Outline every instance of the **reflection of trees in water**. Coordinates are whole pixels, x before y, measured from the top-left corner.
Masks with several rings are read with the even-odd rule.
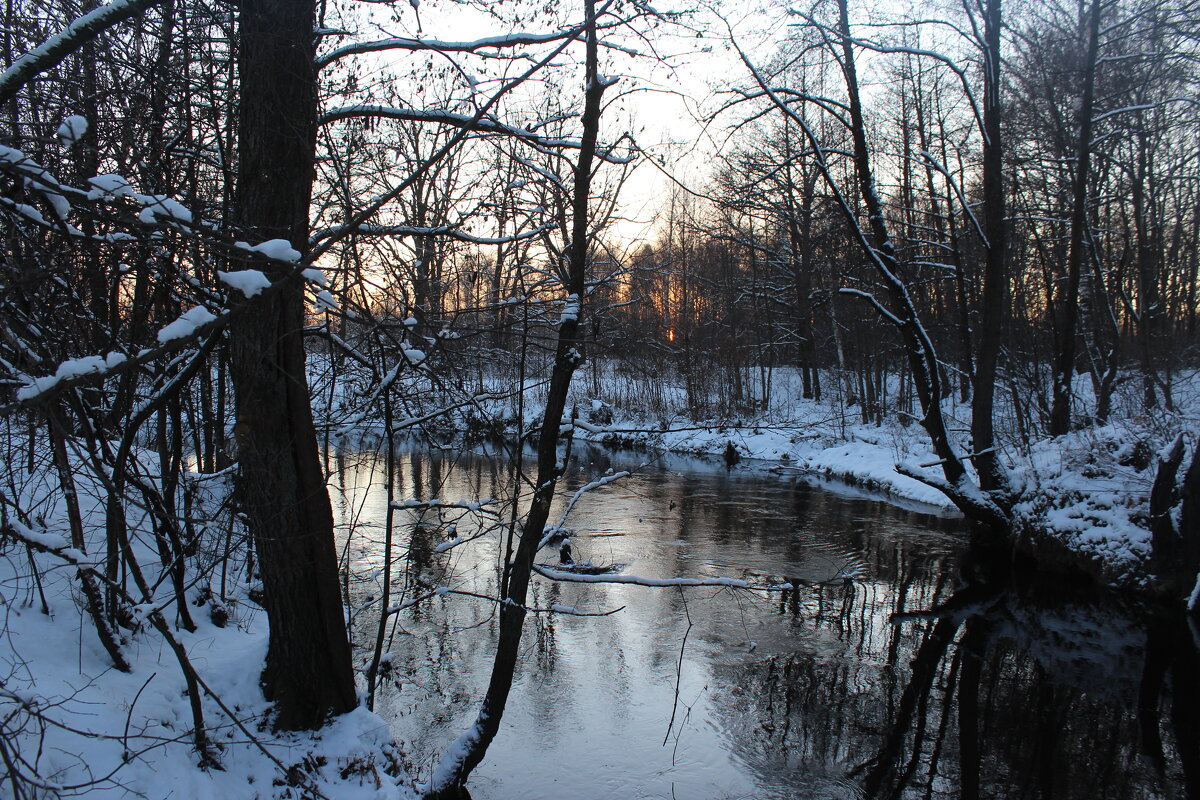
[[[831,625],[844,633],[847,650],[862,661],[817,657],[808,652],[775,657],[721,676],[727,696],[717,701],[734,750],[773,787],[810,783],[813,774],[853,779],[864,796],[886,798],[1101,798],[1200,797],[1200,705],[1197,690],[1200,668],[1187,624],[1179,618],[1154,617],[1116,606],[1069,603],[975,585],[956,591],[939,604],[914,604],[929,611],[899,616],[887,643],[876,641],[859,657],[872,632],[830,599],[807,607],[814,625]]]
[[[646,568],[690,575],[703,565],[754,564],[753,580],[777,583],[794,579],[799,588],[763,601],[755,613],[776,613],[786,624],[775,629],[795,654],[716,668],[714,706],[735,754],[774,789],[763,797],[887,797],[1106,798],[1180,796],[1200,797],[1195,755],[1200,749],[1195,695],[1200,669],[1185,624],[1120,609],[991,590],[981,586],[955,591],[961,545],[936,533],[957,524],[799,487],[787,494],[740,482],[734,492],[719,479],[682,476],[660,482],[649,475],[625,484],[640,499],[616,515],[659,527],[650,541],[679,545],[647,550]],[[597,621],[539,616],[532,620],[518,680],[529,680],[528,707],[549,748],[557,731],[586,712],[578,685],[616,687],[624,697],[639,673],[657,674],[677,661],[683,613],[677,593],[648,591],[637,597],[638,616],[656,624],[653,635],[619,617]],[[430,752],[461,725],[456,719],[490,662],[495,607],[462,596],[430,599],[399,616],[392,673],[406,688],[385,692],[382,713],[439,721],[412,734],[414,752]],[[436,547],[454,536],[434,509],[413,510],[398,519],[397,575],[409,595],[417,577],[427,586],[451,583],[492,595],[498,579],[493,540],[439,554]],[[498,460],[429,455],[398,460],[395,478],[399,498],[503,497],[510,488],[505,465]],[[616,607],[625,590],[538,583],[530,603]],[[373,462],[338,455],[335,483],[349,502],[364,485],[383,481]],[[378,571],[377,530],[366,525],[345,542],[355,576]],[[708,641],[724,653],[723,614],[698,619],[692,642]],[[608,541],[638,542],[579,537],[582,548],[596,555]],[[834,579],[844,564],[858,573],[850,585]],[[704,604],[693,594],[693,614]]]

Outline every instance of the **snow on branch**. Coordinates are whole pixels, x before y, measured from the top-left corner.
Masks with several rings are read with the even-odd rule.
[[[443,509],[455,509],[476,512],[483,510],[488,506],[498,503],[497,499],[489,498],[474,502],[462,500],[455,502],[446,502],[436,498],[425,501],[413,499],[392,502],[391,507],[395,509],[408,510],[436,508]]]
[[[212,310],[202,305],[192,307],[158,330],[156,337],[158,346],[141,350],[132,356],[113,351],[104,356],[92,355],[69,359],[58,364],[53,374],[44,376],[20,375],[25,383],[15,391],[15,404],[0,406],[0,415],[11,411],[15,405],[28,407],[44,403],[77,386],[98,378],[102,380],[140,367],[185,348],[198,339],[221,329],[236,315],[247,313],[256,306],[254,298],[277,291],[293,279],[292,273],[270,282],[255,269],[223,274],[221,281],[245,294],[246,299],[221,309]],[[310,274],[312,269],[299,260],[299,254],[283,240],[269,240],[254,247],[239,241],[235,248],[269,260],[292,266],[309,281],[315,280]]]
[[[550,153],[562,149],[580,149],[581,141],[573,139],[545,137],[529,129],[503,123],[490,116],[460,114],[440,109],[430,109],[424,110],[368,104],[357,104],[333,109],[321,115],[317,123],[323,125],[347,119],[368,117],[443,124],[463,130],[511,136],[543,152]],[[635,155],[617,156],[612,152],[621,144],[620,140],[612,145],[597,150],[597,156],[608,163],[619,164],[628,163],[634,159]]]
[[[544,547],[555,537],[561,533],[569,515],[580,498],[587,493],[630,475],[630,471],[621,471],[590,482],[579,488],[568,501],[556,525],[546,527],[542,538],[538,546],[539,550]]]
[[[898,473],[918,481],[940,491],[971,519],[989,522],[998,528],[1008,523],[1008,515],[989,495],[965,479],[953,484],[941,479],[930,476],[918,469],[898,463],[895,468]]]
[[[0,145],[0,170],[21,176],[27,187],[41,194],[54,211],[55,215],[66,225],[67,217],[72,208],[67,196],[84,196],[80,190],[61,184],[55,176],[46,168],[21,151],[11,147]],[[51,226],[35,208],[6,197],[2,198],[4,205],[29,220],[46,227]],[[81,232],[67,224],[67,231],[72,235],[83,236]]]
[[[13,538],[41,552],[49,553],[59,557],[71,564],[84,568],[92,566],[83,552],[76,548],[71,546],[65,538],[59,535],[35,530],[10,517],[0,532]]]
[[[104,356],[88,356],[64,361],[58,365],[53,375],[28,379],[26,385],[19,389],[16,396],[18,400],[23,402],[33,400],[54,388],[65,380],[70,380],[92,375],[104,375],[129,359],[121,352],[111,352]]]
[[[543,34],[513,33],[479,39],[472,41],[455,42],[430,39],[421,39],[406,37],[393,37],[371,41],[354,43],[340,47],[317,59],[318,70],[346,56],[391,50],[423,51],[428,50],[441,52],[474,53],[485,50],[495,50],[541,44],[577,38],[584,30],[584,26],[577,26],[566,30]]]
[[[588,574],[555,569],[534,563],[532,570],[550,580],[566,582],[629,584],[650,587],[720,587],[744,589],[753,589],[752,585],[744,580],[725,577],[705,578],[652,578],[614,573]]]
[[[875,296],[865,291],[852,288],[840,288],[837,293],[841,294],[860,297],[864,299],[875,308],[876,312],[894,326],[902,327],[904,323],[894,314],[883,306]]]
[[[406,178],[372,201],[356,213],[348,224],[316,246],[312,247],[308,257],[314,261],[358,227],[370,219],[383,207],[398,196],[451,152],[467,135],[467,129],[459,129],[435,152],[428,157]],[[559,43],[522,73],[508,80],[484,102],[470,119],[474,122],[487,118],[503,96],[524,83],[566,49],[572,39],[567,39]]]
[[[1127,106],[1111,110],[1091,118],[1093,124],[1117,115],[1141,111],[1150,110],[1164,106],[1171,103],[1186,103],[1194,105],[1200,105],[1196,99],[1188,97],[1172,97],[1153,103]]]
[[[410,121],[439,123],[467,130],[504,134],[545,147],[579,149],[579,140],[547,138],[527,129],[502,123],[491,117],[478,117],[437,109],[422,110],[369,104],[355,104],[334,109],[321,115],[318,123],[323,125],[346,119],[365,117],[383,118]]]
[[[921,150],[920,156],[924,163],[942,175],[958,199],[961,207],[970,220],[977,235],[985,248],[991,247],[982,225],[976,216],[970,202],[967,199],[958,182],[949,170],[930,153],[926,150]]]
[[[553,225],[540,226],[529,231],[504,237],[480,237],[465,232],[453,226],[422,227],[403,225],[375,225],[361,224],[349,231],[361,236],[382,237],[439,236],[469,243],[483,245],[497,245],[514,243],[539,236],[548,231],[553,229]],[[310,239],[310,244],[315,245],[324,239],[347,231],[347,226],[337,226],[319,230],[313,233]]]
[[[76,19],[65,28],[38,46],[16,59],[12,65],[0,75],[0,103],[8,101],[27,83],[38,74],[57,65],[73,52],[104,31],[144,11],[159,2],[159,0],[116,0]]]

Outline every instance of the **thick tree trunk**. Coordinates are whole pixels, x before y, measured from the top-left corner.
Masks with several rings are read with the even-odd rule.
[[[867,129],[862,107],[849,22],[847,0],[838,0],[839,17],[838,33],[841,38],[841,64],[848,95],[854,159],[861,196],[868,219],[868,229],[862,232],[862,242],[884,285],[889,297],[893,322],[901,336],[922,409],[922,426],[926,429],[949,486],[958,486],[966,475],[966,470],[952,443],[941,408],[941,401],[945,396],[938,359],[932,343],[919,318],[907,286],[899,275],[899,266],[883,206],[875,187],[867,139]],[[850,226],[858,226],[849,209],[845,208]]]
[[[288,288],[262,296],[256,314],[239,316],[231,326],[231,370],[236,396],[242,500],[256,539],[270,627],[269,651],[262,679],[267,696],[277,704],[276,725],[287,730],[317,727],[330,715],[350,711],[356,703],[351,659],[338,585],[332,514],[319,457],[308,392],[302,336],[305,309],[302,282],[294,275]],[[240,144],[235,219],[257,240],[284,238],[303,253],[308,238],[308,210],[314,174],[316,95],[312,0],[245,0],[241,5],[240,73],[242,92],[239,120]],[[276,264],[271,278],[282,278],[287,267]]]
[[[1186,581],[1191,581],[1193,588],[1200,583],[1200,543],[1200,438],[1194,446],[1191,463],[1180,486],[1182,505],[1179,529],[1181,569]],[[1200,614],[1200,606],[1192,608],[1193,613]]]

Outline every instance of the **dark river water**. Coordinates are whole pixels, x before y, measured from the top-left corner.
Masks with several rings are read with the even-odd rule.
[[[610,615],[531,614],[526,623],[519,669],[500,733],[468,786],[475,800],[900,798],[1200,798],[1200,679],[1194,630],[1182,618],[1158,617],[1057,581],[1001,574],[1007,555],[978,551],[961,520],[929,510],[900,509],[848,488],[692,459],[577,448],[564,484],[564,495],[614,469],[635,474],[580,496],[567,519],[575,561],[622,565],[621,574],[652,578],[725,577],[748,581],[759,590],[558,583],[535,576],[528,605]],[[474,719],[490,673],[496,630],[497,583],[510,504],[485,505],[495,516],[444,507],[459,500],[512,499],[514,478],[504,453],[442,451],[406,444],[396,449],[392,488],[397,501],[441,501],[395,512],[391,604],[420,594],[434,595],[391,616],[385,648],[390,666],[376,706],[404,744],[414,777],[427,777],[441,750]],[[379,616],[387,500],[385,460],[377,443],[330,453],[334,503],[340,518],[359,661],[367,663]],[[557,565],[558,547],[548,547],[538,561]],[[479,537],[446,550],[446,543]]]

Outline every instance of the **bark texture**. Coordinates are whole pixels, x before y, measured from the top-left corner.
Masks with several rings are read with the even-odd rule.
[[[318,452],[306,378],[302,333],[304,322],[303,284],[287,264],[264,267],[274,279],[286,277],[292,283],[283,291],[263,294],[256,314],[241,315],[231,325],[231,362],[238,418],[236,431],[241,465],[241,499],[255,536],[270,627],[268,659],[262,679],[267,696],[277,704],[276,725],[284,730],[318,727],[328,716],[352,710],[356,700],[350,654],[338,584],[332,514]],[[241,5],[239,68],[242,92],[239,119],[240,142],[236,197],[237,221],[257,241],[282,237],[303,253],[308,239],[308,212],[314,174],[316,99],[313,0],[244,0]]]

